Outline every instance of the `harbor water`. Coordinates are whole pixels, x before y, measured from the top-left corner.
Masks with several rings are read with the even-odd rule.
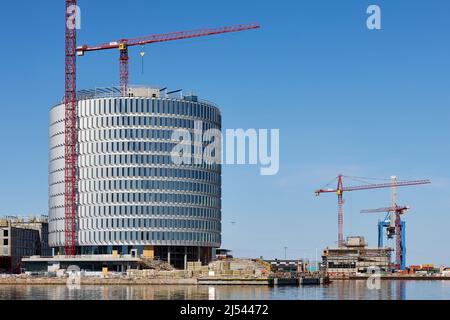
[[[450,300],[450,281],[435,281],[417,280],[395,281],[381,281],[379,288],[372,288],[363,279],[353,281],[335,281],[329,285],[323,286],[302,286],[298,287],[288,286],[273,287],[263,286],[180,286],[168,285],[164,286],[132,285],[82,286],[76,289],[71,289],[63,285],[0,285],[0,300],[145,300]]]

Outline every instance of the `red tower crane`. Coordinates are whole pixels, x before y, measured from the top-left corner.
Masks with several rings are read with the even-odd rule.
[[[134,46],[142,46],[147,44],[170,41],[201,37],[220,34],[236,32],[260,28],[260,24],[255,23],[249,24],[241,24],[216,28],[203,29],[175,32],[146,36],[138,38],[124,39],[94,46],[83,45],[77,47],[77,55],[82,56],[87,52],[103,50],[118,49],[120,53],[120,86],[121,94],[125,95],[127,91],[129,78],[129,67],[128,63],[129,61],[128,48]]]
[[[64,98],[65,108],[65,235],[65,255],[72,256],[76,255],[76,224],[77,202],[77,170],[76,166],[77,156],[77,108],[76,85],[76,37],[77,33],[76,26],[76,10],[77,0],[66,0],[65,17],[65,94]]]
[[[65,204],[64,220],[65,230],[64,253],[68,256],[72,256],[76,255],[77,200],[77,101],[76,82],[77,78],[76,69],[77,55],[83,55],[85,52],[112,49],[120,49],[120,82],[121,94],[123,95],[127,92],[129,71],[128,70],[128,47],[153,43],[185,39],[225,33],[236,32],[260,28],[259,24],[238,25],[227,27],[176,32],[131,39],[123,39],[119,41],[92,47],[86,46],[77,47],[77,32],[76,28],[77,22],[77,0],[65,0],[65,93],[64,97],[65,111],[65,192],[64,200]]]
[[[338,247],[344,247],[343,230],[343,193],[346,192],[374,189],[388,188],[408,186],[421,185],[425,184],[429,184],[432,182],[429,180],[401,181],[390,182],[388,183],[370,184],[355,186],[348,187],[344,187],[343,182],[343,178],[358,179],[357,177],[351,177],[340,175],[332,181],[337,181],[337,187],[325,189],[326,188],[319,189],[315,191],[316,196],[320,196],[320,194],[325,193],[336,193],[338,197]],[[328,185],[332,183],[330,182]]]

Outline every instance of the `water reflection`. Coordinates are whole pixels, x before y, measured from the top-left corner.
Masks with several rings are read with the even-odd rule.
[[[116,300],[239,300],[345,300],[349,299],[356,300],[394,300],[417,299],[450,299],[450,281],[381,281],[381,290],[369,290],[366,281],[336,281],[328,286],[282,287],[271,288],[266,286],[175,286],[171,285],[161,286],[135,285],[127,286],[123,285],[113,286],[82,286],[80,290],[70,290],[65,286],[28,286],[24,285],[10,286],[0,286],[0,300]]]
[[[397,281],[395,282],[396,292],[396,300],[406,300],[406,286],[404,281]]]

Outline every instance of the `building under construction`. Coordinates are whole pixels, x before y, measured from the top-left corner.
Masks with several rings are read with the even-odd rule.
[[[350,277],[352,276],[370,274],[374,272],[389,272],[391,267],[391,257],[392,249],[387,247],[385,248],[368,248],[363,237],[348,237],[344,246],[340,248],[328,248],[324,250],[322,258],[322,268],[329,276]]]
[[[180,268],[185,267],[188,261],[200,261],[205,264],[212,260],[213,250],[221,246],[221,162],[203,161],[203,141],[184,141],[192,152],[183,155],[183,163],[176,163],[173,154],[174,147],[181,141],[173,138],[173,133],[181,131],[191,133],[211,130],[221,131],[221,112],[216,106],[193,95],[183,95],[181,91],[174,93],[154,88],[128,87],[125,97],[118,88],[107,88],[78,92],[78,147],[77,164],[78,172],[77,187],[78,209],[76,220],[76,255],[128,255],[134,252],[141,256],[158,258]],[[51,247],[55,248],[55,254],[64,255],[67,232],[65,222],[65,146],[64,142],[65,108],[63,102],[50,110],[49,145],[49,220],[50,224],[49,237]]]
[[[22,265],[20,260],[24,257],[35,255],[46,256],[51,256],[51,250],[48,243],[48,220],[46,216],[40,217],[21,218],[13,217],[0,218],[0,272],[15,273],[20,273]]]

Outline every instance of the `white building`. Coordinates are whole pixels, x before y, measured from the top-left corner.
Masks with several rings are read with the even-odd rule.
[[[220,248],[221,242],[221,164],[175,165],[171,158],[171,150],[180,141],[172,141],[172,131],[180,129],[194,130],[194,122],[201,121],[204,130],[212,128],[221,130],[221,111],[209,102],[200,101],[196,96],[168,96],[158,89],[148,88],[130,88],[127,97],[120,96],[119,90],[111,88],[80,92],[78,99],[78,201],[77,224],[77,252],[83,254],[127,254],[134,250],[146,255],[168,260],[174,265],[182,266],[185,261],[211,261],[213,248]],[[64,209],[64,104],[59,104],[50,110],[49,123],[49,210],[50,228],[49,241],[56,253],[63,253],[65,236]]]

